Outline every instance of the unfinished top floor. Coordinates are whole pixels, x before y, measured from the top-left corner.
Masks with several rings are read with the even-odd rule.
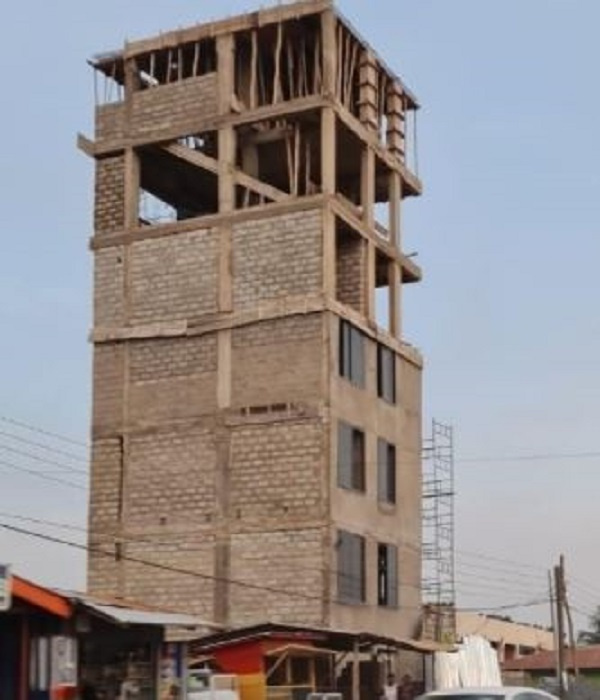
[[[203,129],[219,128],[224,118],[251,121],[257,116],[276,118],[292,111],[303,112],[325,98],[349,119],[351,127],[355,120],[364,130],[364,135],[382,148],[390,156],[408,166],[414,146],[415,117],[418,104],[413,94],[334,7],[333,0],[308,0],[279,6],[163,34],[153,38],[126,43],[122,50],[97,56],[90,62],[95,69],[98,112],[96,139],[105,141],[104,153],[127,139],[142,142],[160,138],[179,137],[191,131],[191,125],[178,124],[176,117],[162,121],[163,133],[155,134],[160,115],[159,94],[164,97],[165,107],[181,97],[183,88],[202,99]]]

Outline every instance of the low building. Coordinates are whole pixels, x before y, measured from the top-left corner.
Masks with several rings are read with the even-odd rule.
[[[0,699],[5,700],[49,700],[74,698],[84,686],[91,686],[106,697],[116,697],[124,683],[136,685],[138,700],[154,700],[162,690],[161,685],[181,684],[185,649],[180,644],[164,644],[166,628],[194,628],[198,633],[211,625],[193,617],[132,606],[116,601],[104,601],[79,594],[58,592],[19,577],[13,577],[10,582],[10,606],[0,614]]]
[[[206,665],[219,674],[232,674],[238,677],[241,700],[304,700],[311,693],[334,693],[347,700],[371,699],[379,697],[387,674],[393,672],[401,683],[404,678],[401,696],[407,699],[414,697],[423,691],[427,676],[431,678],[432,652],[450,648],[436,643],[388,638],[372,634],[303,626],[266,623],[216,633],[191,642],[189,646],[189,667]]]
[[[506,661],[502,667],[505,682],[513,684],[521,683],[529,685],[536,685],[545,684],[546,679],[551,679],[556,676],[557,663],[557,655],[555,651],[544,651],[523,658]],[[600,645],[578,646],[574,653],[569,649],[565,649],[565,668],[568,676],[574,676],[576,668],[580,679],[600,687]]]
[[[538,626],[514,622],[508,619],[476,613],[457,611],[456,616],[456,634],[459,639],[476,635],[485,638],[497,650],[500,663],[532,654],[539,651],[552,651],[554,647],[554,636],[553,632]]]

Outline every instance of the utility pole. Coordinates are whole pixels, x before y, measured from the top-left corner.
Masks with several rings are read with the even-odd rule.
[[[555,657],[555,670],[557,679],[558,681],[560,675],[559,670],[557,651],[559,646],[559,640],[557,626],[556,603],[555,588],[553,580],[553,570],[548,570],[548,577],[549,599],[550,604],[551,626],[553,635],[554,647],[556,656]]]
[[[564,637],[564,588],[563,584],[564,580],[564,560],[561,555],[560,564],[554,567],[554,584],[556,596],[556,624],[558,641],[557,650],[557,671],[558,691],[559,697],[563,700],[566,695],[565,672]]]
[[[566,581],[565,570],[564,556],[561,556],[561,569],[563,593],[563,601],[567,617],[568,626],[569,642],[571,653],[571,665],[572,663],[574,677],[577,679],[578,675],[578,667],[576,655],[576,642],[574,632],[574,628],[570,606],[568,600]]]

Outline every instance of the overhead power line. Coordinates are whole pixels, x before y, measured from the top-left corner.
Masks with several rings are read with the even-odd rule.
[[[21,465],[16,465],[10,462],[0,459],[0,466],[10,470],[30,475],[51,482],[84,491],[88,489],[84,486],[47,473],[27,468]]]
[[[57,433],[55,433],[20,421],[4,416],[0,416],[0,421],[26,430],[53,438],[66,443],[87,449],[90,446],[86,443]]]
[[[14,433],[0,430],[0,437],[4,437],[22,444],[38,448],[73,460],[83,464],[87,464],[87,459],[80,454],[79,455],[50,445],[28,439]]]
[[[543,453],[526,455],[485,456],[477,457],[457,458],[454,463],[469,464],[478,464],[488,463],[511,462],[538,461],[545,461],[565,459],[591,459],[600,457],[600,451],[590,451],[586,452]]]
[[[290,597],[321,602],[328,601],[323,596],[313,595],[292,590],[263,585],[225,577],[220,577],[196,571],[150,561],[136,557],[123,555],[122,560],[147,566],[158,570],[167,571],[200,579],[218,582],[222,582],[248,589],[283,595]],[[42,533],[0,522],[0,527],[6,531],[47,542],[57,544],[85,552],[92,553],[109,558],[114,558],[114,554],[99,548],[90,546]],[[470,611],[485,610],[490,611],[507,610],[540,605],[548,600],[529,600],[524,602],[520,602],[499,606],[476,608],[456,608],[460,611]],[[399,606],[403,609],[420,610],[420,607],[412,606]]]
[[[79,475],[88,476],[86,471],[70,465],[37,455],[33,453],[15,448],[0,442],[0,450],[4,450],[16,455],[27,457],[27,458],[46,465],[57,467],[62,471],[67,471]]]

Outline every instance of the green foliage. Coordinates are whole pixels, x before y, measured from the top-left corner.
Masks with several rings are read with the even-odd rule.
[[[600,605],[589,620],[590,629],[586,631],[581,631],[578,636],[578,643],[583,645],[600,644]]]

